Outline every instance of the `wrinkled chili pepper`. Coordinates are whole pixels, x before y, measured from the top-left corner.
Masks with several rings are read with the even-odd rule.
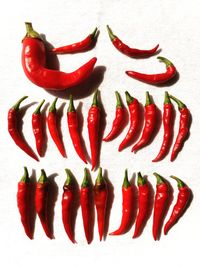
[[[19,113],[20,103],[28,97],[26,95],[19,100],[18,101],[14,106],[9,109],[8,114],[8,131],[13,140],[14,140],[15,144],[27,154],[31,157],[37,161],[39,161],[38,157],[35,154],[30,146],[28,145],[23,136],[19,130],[19,123],[18,119]]]
[[[146,97],[145,112],[144,116],[145,118],[145,122],[141,137],[140,138],[138,142],[133,146],[131,151],[134,152],[138,151],[138,150],[147,145],[152,137],[153,133],[155,132],[157,121],[157,108],[155,104],[153,103],[151,98],[148,91],[147,93],[146,91]]]
[[[167,59],[163,57],[157,57],[161,62],[165,63],[166,67],[166,72],[162,73],[154,74],[146,74],[133,71],[126,71],[126,74],[131,77],[140,81],[147,83],[157,85],[155,84],[160,84],[165,83],[171,79],[176,75],[176,69],[172,62]]]
[[[55,99],[49,109],[49,112],[47,118],[47,123],[49,131],[50,134],[59,151],[64,158],[66,155],[64,146],[60,136],[59,133],[57,122],[57,118],[56,103],[58,98],[55,98]]]
[[[31,23],[25,22],[27,32],[22,42],[23,43],[22,56],[22,64],[24,72],[28,79],[35,84],[40,87],[50,90],[64,90],[71,87],[75,86],[79,84],[84,80],[91,74],[97,60],[96,56],[83,65],[78,69],[70,73],[66,73],[61,71],[49,69],[46,66],[46,51],[45,47],[44,42],[41,37],[33,28]]]
[[[81,159],[87,164],[87,160],[86,160],[82,144],[80,136],[79,129],[77,113],[74,106],[73,102],[73,98],[71,94],[70,97],[70,101],[67,113],[67,118],[69,131],[72,142],[76,152]]]
[[[124,43],[115,35],[114,34],[109,26],[107,24],[107,28],[110,39],[115,47],[121,52],[126,55],[127,55],[131,57],[148,57],[154,55],[157,50],[159,46],[160,45],[158,45],[152,49],[148,50],[142,50],[134,48],[129,47],[129,46]]]
[[[105,180],[102,175],[102,169],[100,166],[99,171],[97,178],[95,182],[94,191],[94,200],[96,208],[97,214],[98,229],[100,241],[101,241],[104,234],[105,221],[106,209],[108,195],[108,191],[107,184]]]
[[[172,161],[176,158],[182,147],[189,133],[190,121],[190,112],[188,108],[187,108],[185,104],[175,97],[171,95],[170,94],[170,98],[174,100],[177,103],[180,114],[179,127],[178,133],[176,139],[176,140],[172,149],[171,158],[170,160]]]
[[[164,227],[164,234],[166,235],[168,232],[183,214],[184,213],[191,196],[191,191],[187,185],[181,180],[178,178],[174,176],[171,176],[171,178],[175,179],[177,182],[179,191],[176,204],[175,204],[169,219],[166,223]]]
[[[133,139],[138,129],[140,121],[140,108],[139,103],[137,99],[133,97],[126,91],[125,93],[126,97],[126,101],[128,106],[130,117],[130,125],[127,133],[125,137],[122,141],[119,146],[118,151],[120,151],[126,147]]]

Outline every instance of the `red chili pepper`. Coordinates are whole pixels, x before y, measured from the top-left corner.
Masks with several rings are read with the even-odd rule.
[[[171,159],[169,160],[173,161],[176,158],[182,147],[187,137],[189,132],[190,122],[190,112],[186,105],[178,99],[171,95],[170,94],[170,98],[174,100],[177,103],[180,114],[179,128],[175,143],[174,144],[171,155]]]
[[[156,239],[157,241],[162,222],[166,209],[167,204],[168,202],[169,194],[169,190],[167,182],[165,182],[164,178],[158,174],[156,173],[154,173],[157,179],[156,193],[154,203],[153,225],[153,236],[155,241]]]
[[[8,131],[13,140],[14,140],[15,144],[27,154],[31,157],[37,161],[39,161],[38,157],[35,154],[32,149],[27,143],[22,135],[19,130],[19,123],[18,119],[19,109],[21,102],[27,98],[27,96],[23,96],[12,108],[9,109],[8,114]]]
[[[124,118],[124,108],[121,101],[119,93],[116,91],[115,93],[117,101],[116,105],[116,109],[115,118],[113,121],[112,127],[111,130],[105,138],[102,140],[107,142],[113,140],[115,138],[116,138],[120,131],[121,130]]]
[[[77,113],[74,106],[73,102],[73,98],[71,94],[70,96],[70,101],[67,113],[67,118],[69,131],[72,142],[75,149],[79,157],[87,164],[87,161],[85,157],[84,151],[83,149],[81,140],[79,132],[79,127],[78,122]]]
[[[41,158],[43,155],[44,137],[42,122],[42,116],[40,110],[42,106],[45,101],[46,100],[42,100],[42,101],[36,109],[32,115],[32,127],[35,138],[36,145],[37,151]]]
[[[157,110],[156,106],[152,101],[150,97],[149,92],[146,92],[146,97],[145,112],[144,117],[145,115],[145,123],[142,134],[139,140],[133,147],[131,151],[133,152],[133,151],[135,152],[148,144],[155,130],[157,121]]]
[[[163,122],[164,130],[163,141],[159,152],[155,159],[152,160],[152,162],[156,162],[162,160],[166,155],[169,150],[171,142],[173,130],[173,106],[170,100],[168,92],[165,92],[164,108],[163,117]]]
[[[29,80],[38,86],[50,90],[64,90],[71,87],[75,86],[79,84],[84,80],[91,74],[97,59],[96,57],[93,58],[76,70],[74,72],[68,73],[63,72],[46,68],[46,51],[44,43],[41,37],[33,28],[31,23],[25,23],[27,32],[23,40],[22,59],[22,64],[25,74]]]
[[[130,226],[132,220],[133,208],[133,189],[129,181],[128,182],[128,177],[127,170],[125,170],[125,175],[122,188],[122,199],[123,197],[122,204],[122,217],[120,227],[115,231],[109,234],[112,235],[119,235],[123,234],[127,231]]]
[[[98,229],[100,241],[101,241],[104,233],[105,221],[106,209],[108,193],[108,190],[106,182],[102,175],[102,168],[99,168],[99,172],[95,183],[94,190],[94,199],[97,212]]]
[[[54,102],[52,104],[49,109],[49,112],[47,118],[47,122],[49,131],[52,138],[58,149],[63,157],[66,157],[65,149],[63,143],[59,134],[57,123],[56,103],[58,98],[55,98]]]
[[[144,226],[145,221],[148,215],[149,204],[150,198],[150,192],[148,184],[146,180],[142,176],[140,172],[138,174],[138,213],[136,219],[135,228],[133,238],[135,238],[139,236]]]
[[[166,82],[173,78],[176,74],[176,69],[172,62],[167,59],[163,57],[157,57],[161,62],[165,63],[166,67],[166,72],[162,73],[154,74],[146,74],[133,71],[126,71],[126,74],[131,77],[140,81],[151,84],[161,84]]]
[[[178,178],[174,176],[170,176],[177,181],[178,185],[179,192],[178,194],[177,201],[174,207],[170,217],[164,227],[164,234],[166,235],[171,228],[178,220],[184,212],[189,201],[191,196],[191,191],[187,185],[181,180]]]
[[[129,46],[125,44],[115,35],[113,33],[110,27],[107,24],[107,28],[109,36],[113,44],[118,50],[124,54],[129,56],[132,57],[148,57],[153,55],[157,50],[159,46],[160,45],[158,45],[152,49],[148,50],[142,50],[134,48],[130,48]]]
[[[133,139],[138,129],[140,121],[140,109],[138,100],[135,98],[133,98],[127,91],[125,92],[126,96],[126,100],[128,107],[130,115],[130,125],[127,133],[125,137],[119,146],[118,151],[120,151],[126,147]]]
[[[92,169],[93,171],[95,167],[96,167],[98,159],[99,153],[99,133],[100,115],[100,110],[98,102],[98,90],[97,90],[94,95],[92,104],[89,110],[87,120],[87,124],[89,137],[91,153]]]
[[[53,48],[52,51],[53,52],[57,54],[59,54],[72,53],[85,51],[91,47],[95,40],[97,36],[97,26],[94,31],[90,34],[83,40],[82,41],[71,44],[64,46],[56,48]]]

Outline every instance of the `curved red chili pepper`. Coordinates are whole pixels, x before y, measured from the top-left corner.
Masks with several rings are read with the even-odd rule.
[[[49,69],[46,68],[46,52],[44,43],[41,37],[37,32],[33,30],[31,23],[25,23],[27,32],[25,37],[22,42],[23,42],[22,57],[22,64],[24,72],[28,79],[35,84],[40,87],[50,90],[64,90],[71,87],[75,86],[79,84],[84,80],[91,74],[97,60],[96,56],[83,65],[78,69],[70,73],[66,73],[61,71]]]
[[[127,133],[125,137],[122,141],[119,146],[118,151],[120,151],[126,147],[133,139],[138,129],[140,121],[140,109],[138,100],[135,98],[133,98],[127,91],[125,92],[126,96],[126,100],[128,107],[130,115],[130,125]]]
[[[8,114],[8,131],[11,137],[17,146],[24,151],[24,152],[37,161],[39,161],[38,157],[35,154],[32,149],[27,143],[25,139],[23,137],[19,130],[18,123],[19,125],[18,118],[19,108],[22,101],[26,99],[27,97],[28,96],[24,96],[11,108],[9,109]]]
[[[149,92],[146,92],[146,97],[145,112],[144,117],[145,115],[145,124],[143,129],[142,134],[138,142],[133,146],[131,151],[133,152],[133,151],[135,152],[148,144],[155,130],[157,121],[157,110],[156,106],[152,101],[150,97]]]
[[[129,56],[132,57],[148,57],[154,55],[157,50],[159,46],[160,45],[158,45],[152,49],[148,50],[142,50],[134,48],[130,48],[129,46],[125,44],[115,35],[113,33],[110,27],[107,24],[107,28],[109,36],[113,44],[118,50],[124,54]]]
[[[173,78],[176,74],[176,69],[172,62],[167,59],[163,57],[157,57],[161,62],[165,63],[166,67],[166,72],[162,73],[154,74],[146,74],[133,71],[126,71],[126,74],[131,77],[140,81],[151,84],[161,84],[166,82]]]

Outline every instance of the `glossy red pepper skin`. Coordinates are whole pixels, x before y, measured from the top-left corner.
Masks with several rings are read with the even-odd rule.
[[[64,90],[71,87],[75,86],[79,84],[89,76],[92,72],[95,64],[98,59],[94,57],[85,64],[75,71],[70,73],[66,73],[61,71],[49,69],[46,68],[46,51],[44,43],[41,38],[39,34],[33,30],[31,23],[26,23],[27,33],[25,37],[22,42],[23,43],[22,54],[21,59],[22,57],[22,64],[24,72],[28,79],[33,83],[40,87],[42,87],[48,90]]]

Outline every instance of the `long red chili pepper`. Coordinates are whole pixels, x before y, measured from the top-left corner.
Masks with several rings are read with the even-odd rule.
[[[52,51],[53,52],[57,54],[59,54],[72,53],[85,51],[91,47],[95,40],[97,36],[97,26],[94,31],[90,34],[83,40],[82,41],[71,44],[64,46],[56,48],[53,48]]]
[[[65,151],[65,149],[63,143],[59,134],[57,122],[56,104],[58,98],[55,98],[55,99],[49,109],[49,112],[47,118],[47,123],[50,134],[53,140],[61,154],[64,158],[66,156]]]
[[[135,152],[148,144],[155,130],[157,122],[157,109],[155,104],[153,103],[151,98],[150,97],[149,92],[146,92],[146,97],[145,112],[144,117],[145,115],[145,124],[143,129],[142,134],[138,142],[133,146],[131,151],[133,152],[133,151]]]
[[[102,140],[107,142],[112,140],[117,137],[117,136],[122,128],[122,126],[124,118],[124,108],[121,101],[119,93],[116,91],[115,93],[117,101],[116,106],[116,108],[115,119],[113,120],[112,127],[110,131],[107,136],[103,138],[104,139]]]
[[[152,160],[152,162],[156,162],[162,160],[166,155],[169,150],[171,142],[173,130],[173,106],[170,100],[168,92],[165,92],[164,108],[163,117],[163,122],[164,130],[163,141],[159,152],[155,159]]]
[[[71,94],[70,96],[70,101],[67,113],[67,118],[69,131],[72,142],[75,149],[79,157],[87,164],[87,160],[86,160],[80,136],[79,129],[77,113],[74,106],[73,102],[73,98]]]
[[[120,40],[116,35],[114,35],[110,27],[107,24],[107,28],[109,36],[113,44],[118,50],[124,54],[129,56],[132,57],[148,57],[153,55],[157,50],[159,46],[160,45],[158,45],[152,49],[148,50],[142,50],[134,48],[131,48]]]
[[[122,216],[121,223],[118,229],[110,234],[111,235],[119,235],[123,234],[127,231],[130,226],[133,212],[133,189],[129,181],[128,182],[128,177],[127,170],[125,170],[125,175],[122,188],[122,199],[123,197],[122,204]]]
[[[154,240],[157,240],[160,230],[162,222],[166,209],[167,204],[168,202],[169,194],[169,190],[167,182],[165,182],[164,178],[158,174],[156,173],[154,173],[157,179],[156,193],[154,203],[153,225],[153,230],[152,228]]]
[[[178,99],[171,95],[170,94],[170,98],[174,100],[177,103],[180,114],[179,128],[175,143],[174,144],[171,155],[171,159],[169,160],[173,161],[176,158],[182,147],[189,133],[190,121],[190,112],[186,105]]]
[[[87,124],[89,137],[91,153],[92,171],[96,167],[98,159],[99,153],[99,133],[100,115],[100,110],[98,102],[98,90],[97,90],[94,95],[92,104],[89,110],[87,120]]]
[[[140,172],[138,174],[138,213],[136,218],[135,227],[133,238],[135,238],[139,236],[141,232],[148,215],[149,204],[150,198],[150,192],[148,184],[144,177],[143,178]]]
[[[102,175],[102,169],[100,166],[99,171],[95,184],[94,189],[94,198],[97,214],[98,229],[100,241],[101,241],[104,233],[105,221],[106,209],[108,193],[108,190],[106,182]]]
[[[35,138],[36,145],[37,151],[41,158],[43,155],[44,137],[43,129],[42,120],[41,112],[40,111],[42,106],[45,101],[46,100],[42,100],[42,101],[38,106],[32,115],[32,128]]]
[[[161,84],[166,82],[173,78],[176,74],[176,69],[172,62],[167,59],[163,57],[157,57],[161,62],[165,63],[166,67],[166,72],[162,73],[154,74],[146,74],[133,71],[126,71],[126,74],[131,77],[140,81],[151,84]]]
[[[175,204],[169,219],[166,223],[164,227],[164,234],[166,235],[171,228],[178,220],[184,212],[189,201],[191,196],[191,191],[187,185],[181,180],[178,178],[174,176],[170,176],[177,181],[179,191],[176,204]]]
[[[37,161],[39,161],[38,157],[35,154],[32,149],[27,143],[19,130],[19,123],[18,119],[19,109],[21,102],[27,98],[27,96],[23,96],[12,108],[9,109],[8,114],[8,131],[13,140],[14,140],[15,144],[27,154],[31,157]]]
[[[126,97],[126,100],[128,107],[130,115],[130,125],[127,133],[125,137],[122,141],[119,146],[118,151],[120,151],[126,147],[133,139],[138,129],[140,120],[140,110],[139,103],[137,99],[133,97],[126,91],[125,93]]]
[[[44,43],[41,37],[33,28],[31,23],[25,23],[27,32],[23,40],[22,59],[22,64],[24,72],[28,79],[35,84],[40,87],[50,90],[64,90],[71,87],[75,86],[79,84],[84,80],[91,74],[97,60],[96,56],[83,65],[78,69],[73,72],[69,73],[61,72],[63,71],[54,70],[46,68],[46,51]]]

